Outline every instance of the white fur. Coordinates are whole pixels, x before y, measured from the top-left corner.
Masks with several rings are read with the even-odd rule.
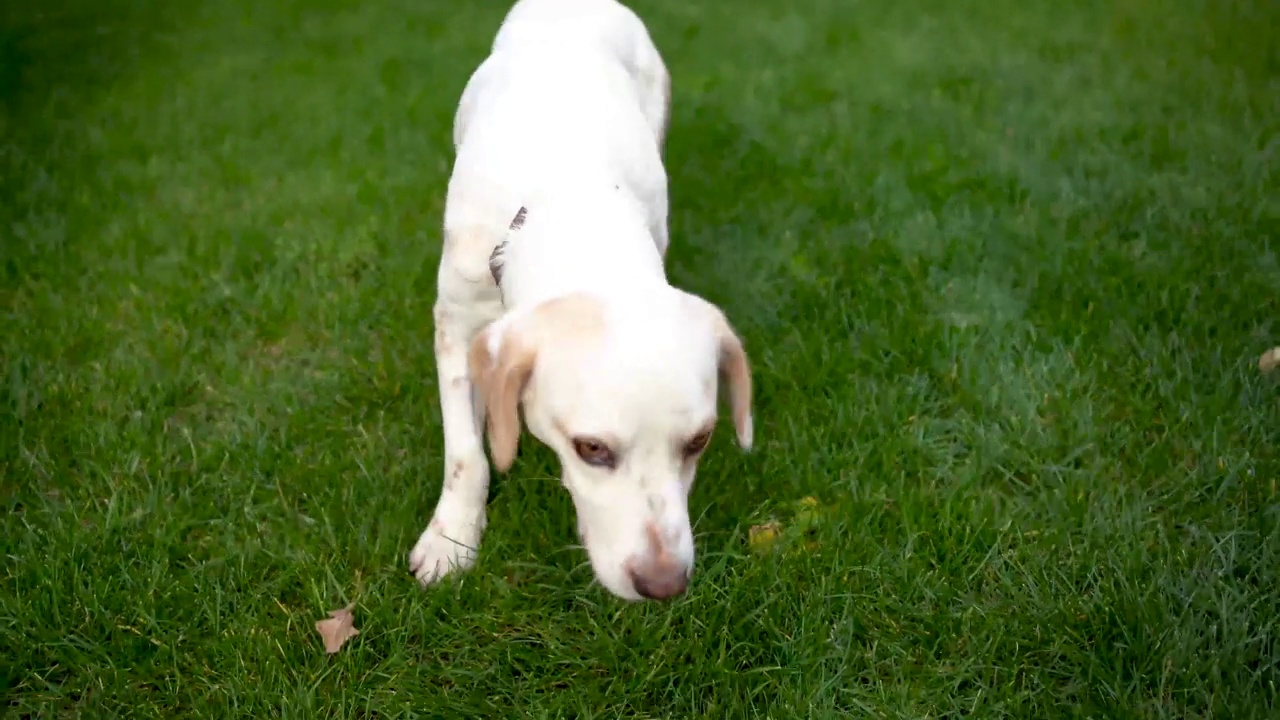
[[[662,261],[667,247],[667,180],[662,160],[669,94],[668,72],[639,17],[615,0],[519,0],[504,19],[490,54],[466,84],[455,120],[456,159],[445,210],[445,248],[440,262],[435,312],[437,361],[445,448],[445,485],[432,519],[410,555],[411,568],[424,585],[472,563],[485,525],[489,468],[483,448],[484,412],[468,370],[468,348],[482,330],[494,359],[512,337],[537,346],[537,361],[521,400],[529,431],[559,454],[565,484],[576,506],[580,533],[598,580],[619,598],[641,599],[627,568],[651,560],[655,551],[645,525],[654,525],[666,554],[691,574],[695,555],[687,501],[697,463],[682,456],[680,443],[716,417],[717,376],[727,324],[715,306],[668,285]],[[600,322],[580,328],[564,321],[540,334],[530,329],[546,300],[582,296]],[[589,465],[576,454],[571,437],[583,434],[613,439],[620,461],[613,471]],[[488,271],[489,253],[506,239],[501,291]],[[743,446],[750,446],[750,415],[737,431]],[[528,209],[524,224],[518,231],[508,227],[520,207]]]

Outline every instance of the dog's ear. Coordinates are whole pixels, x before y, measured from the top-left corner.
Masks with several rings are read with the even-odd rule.
[[[493,463],[499,471],[506,472],[514,462],[521,432],[520,404],[533,373],[540,352],[544,347],[569,354],[603,334],[603,314],[598,302],[586,296],[572,294],[543,302],[529,311],[504,317],[492,323],[479,333],[471,343],[468,358],[469,375],[486,409],[488,438]]]
[[[742,340],[733,329],[722,312],[716,309],[714,322],[719,354],[719,372],[727,384],[733,420],[739,445],[745,450],[750,450],[753,443],[752,376],[750,365]]]
[[[495,322],[479,333],[472,342],[468,356],[469,374],[486,411],[488,436],[492,460],[499,471],[504,472],[510,469],[516,456],[521,428],[519,404],[521,396],[531,376],[536,358],[536,347],[525,339],[518,329],[506,324]]]
[[[692,316],[697,318],[696,322],[705,323],[709,319],[710,330],[714,337],[718,371],[722,384],[726,385],[737,439],[741,449],[750,450],[753,444],[752,373],[749,360],[742,340],[730,324],[722,310],[712,303],[692,293],[684,293],[693,306]]]

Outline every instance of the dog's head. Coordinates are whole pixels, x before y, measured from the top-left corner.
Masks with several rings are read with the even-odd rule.
[[[694,547],[687,501],[699,459],[716,425],[719,379],[727,381],[737,439],[744,449],[752,444],[751,374],[742,343],[718,308],[697,297],[667,286],[634,301],[603,300],[586,294],[555,298],[525,312],[508,314],[479,333],[470,350],[470,372],[487,410],[490,451],[495,467],[504,472],[514,463],[520,432],[520,407],[531,433],[558,453],[563,479],[576,507],[579,532],[597,578],[612,593],[627,600],[670,598],[683,592],[693,571]]]

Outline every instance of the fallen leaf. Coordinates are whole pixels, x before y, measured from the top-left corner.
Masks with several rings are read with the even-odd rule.
[[[749,530],[749,545],[754,552],[761,553],[767,551],[773,544],[776,540],[781,529],[779,523],[775,522],[770,522],[765,524],[752,526]]]
[[[338,652],[346,641],[358,635],[359,631],[354,626],[354,617],[351,611],[354,606],[354,603],[344,608],[330,612],[330,617],[316,622],[315,629],[321,636],[327,653],[332,654]]]
[[[1260,371],[1265,373],[1270,372],[1280,366],[1280,347],[1275,347],[1263,354],[1258,363]]]

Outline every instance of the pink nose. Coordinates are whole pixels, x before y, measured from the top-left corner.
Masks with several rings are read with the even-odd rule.
[[[654,564],[640,570],[630,569],[629,574],[637,593],[646,599],[657,600],[664,600],[672,598],[684,593],[688,586],[689,578],[684,569],[680,567],[660,567]]]
[[[689,572],[667,548],[664,539],[655,524],[651,522],[646,527],[649,543],[650,556],[634,559],[626,564],[626,568],[637,594],[647,599],[662,600],[673,598],[685,592],[689,583]]]

